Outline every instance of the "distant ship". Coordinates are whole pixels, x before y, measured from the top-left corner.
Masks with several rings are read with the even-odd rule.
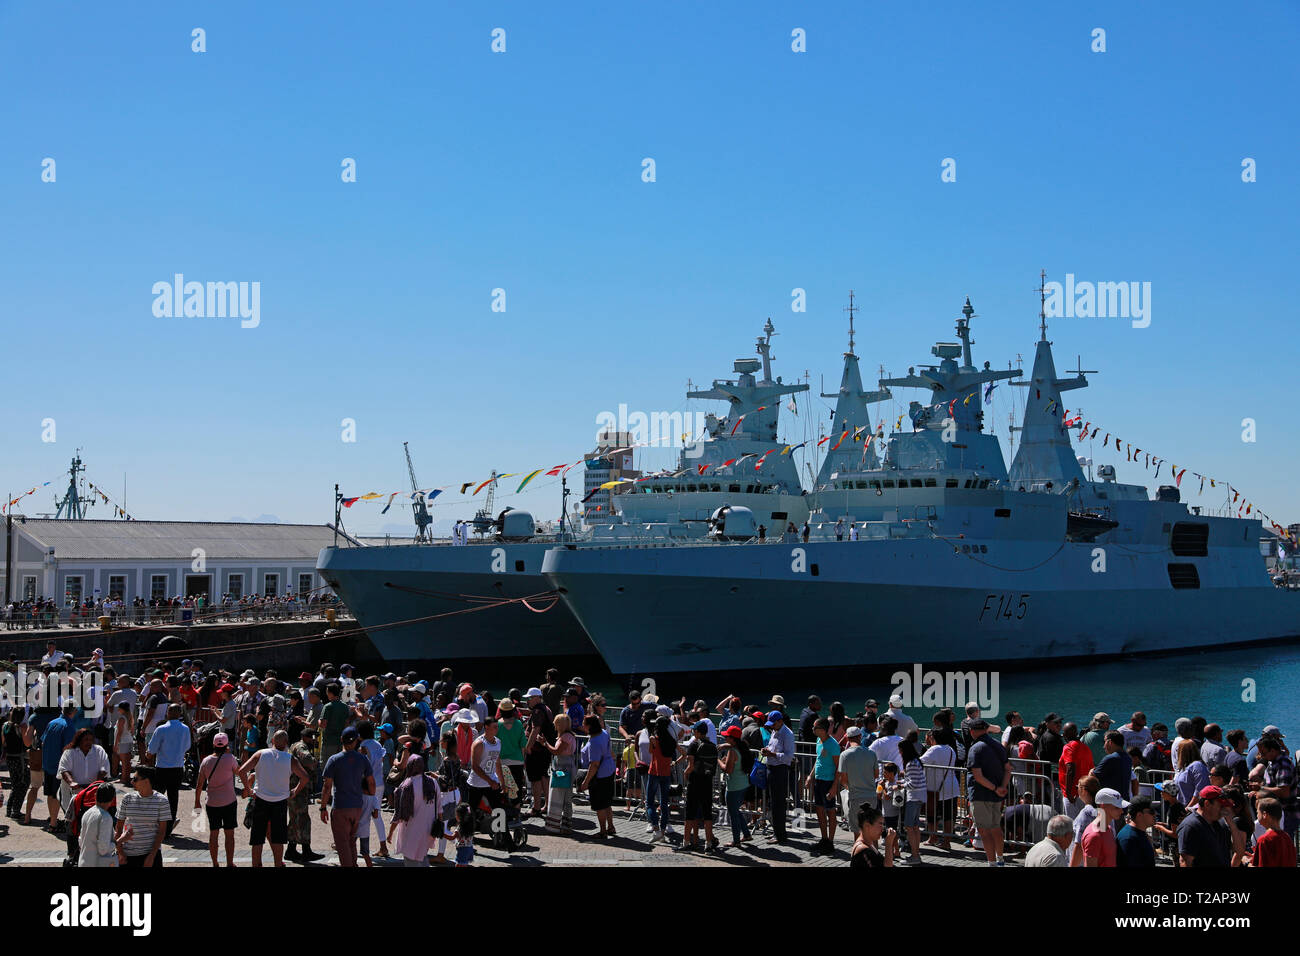
[[[532,513],[508,508],[491,521],[478,522],[487,534],[461,547],[445,542],[322,549],[316,566],[323,579],[341,596],[384,659],[395,661],[444,661],[528,657],[590,656],[596,653],[580,625],[541,575],[542,557],[550,547],[624,547],[703,538],[731,508],[757,517],[778,535],[791,523],[800,525],[808,518],[808,503],[792,456],[776,438],[782,398],[808,390],[807,384],[785,383],[771,375],[771,337],[776,332],[769,318],[756,345],[757,356],[734,360],[735,378],[715,380],[709,389],[687,392],[687,398],[727,402],[726,416],[706,415],[706,436],[683,447],[675,471],[639,478],[627,492],[613,496],[616,514],[573,533],[540,534]]]
[[[1018,449],[1008,470],[996,436],[983,432],[982,389],[1021,373],[977,368],[971,357],[969,298],[956,327],[957,341],[932,347],[938,361],[880,385],[928,391],[927,401],[910,403],[911,431],[893,433],[880,465],[840,461],[812,493],[809,541],[762,542],[742,532],[746,516],[732,512],[725,530],[702,541],[624,548],[558,546],[547,552],[542,567],[614,673],[646,675],[690,671],[737,672],[950,663],[969,664],[1111,656],[1300,636],[1300,591],[1273,585],[1260,552],[1261,522],[1205,515],[1181,502],[1178,487],[1161,486],[1152,500],[1144,486],[1116,482],[1112,465],[1085,477],[1062,418],[1062,393],[1088,385],[1085,371],[1058,377],[1043,312],[1031,378],[1013,384],[1030,390]],[[841,402],[861,402],[850,345]]]

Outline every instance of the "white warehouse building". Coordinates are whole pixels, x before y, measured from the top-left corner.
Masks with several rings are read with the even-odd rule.
[[[12,600],[54,599],[61,606],[71,601],[117,598],[128,604],[138,598],[145,600],[206,595],[211,602],[228,593],[237,598],[254,594],[272,596],[307,595],[319,588],[329,591],[314,569],[320,549],[335,543],[335,530],[327,525],[117,520],[70,520],[14,517],[11,525],[2,526],[6,536],[0,551],[0,607]],[[12,572],[4,562],[12,554]]]

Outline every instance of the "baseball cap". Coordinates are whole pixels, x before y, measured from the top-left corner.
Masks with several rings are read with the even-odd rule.
[[[1093,722],[1112,722],[1110,716],[1104,712],[1097,712],[1093,718]]]
[[[720,732],[722,736],[725,736],[729,738],[738,739],[742,736],[742,732],[740,726],[733,725]]]
[[[310,672],[304,671],[299,675],[299,680],[310,680],[314,677]]]
[[[540,688],[534,687],[530,687],[527,691],[525,696],[530,697],[541,697],[543,696]]]
[[[1049,724],[1055,722],[1059,722],[1063,719],[1060,715],[1055,712],[1050,712],[1044,719],[1044,723]]]
[[[1277,726],[1273,725],[1268,725],[1263,729],[1262,734],[1264,736],[1271,736],[1279,738],[1283,738],[1285,736]]]
[[[1229,798],[1224,793],[1222,789],[1216,786],[1211,785],[1202,788],[1198,793],[1198,799],[1202,802],[1208,801],[1231,802]]]
[[[377,729],[388,734],[393,736],[395,728],[391,723],[382,723]]]
[[[846,736],[850,738],[861,738],[862,734],[862,728],[854,726],[847,729]]]
[[[222,733],[217,733],[213,739],[213,745],[219,747],[228,746],[229,742],[228,734]]]
[[[340,741],[344,743],[359,739],[360,735],[355,727],[348,727],[343,730],[340,736]]]
[[[702,720],[695,723],[692,729],[697,732],[707,733],[709,726],[705,721]]]
[[[668,705],[660,704],[655,708],[657,716],[672,717],[672,709]]]
[[[1095,805],[1100,806],[1108,805],[1121,809],[1123,809],[1129,806],[1128,802],[1123,799],[1117,790],[1110,788],[1104,788],[1099,790],[1094,800]],[[1220,792],[1218,788],[1208,787],[1205,790],[1214,790]]]
[[[782,712],[778,710],[773,710],[767,715],[766,726],[771,728],[775,722],[784,720],[784,716]]]
[[[763,711],[754,710],[751,715],[755,720],[766,720],[766,715]]]
[[[986,720],[982,718],[977,718],[970,721],[967,725],[970,730],[988,730],[990,726]]]
[[[889,703],[892,708],[901,708],[903,705],[903,699],[901,695],[896,694],[889,697]]]

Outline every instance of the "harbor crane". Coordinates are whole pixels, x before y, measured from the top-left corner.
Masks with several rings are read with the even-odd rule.
[[[413,498],[413,514],[416,526],[415,542],[420,543],[426,543],[430,541],[429,527],[432,521],[423,495],[419,494],[419,488],[410,453],[408,441],[403,443]]]

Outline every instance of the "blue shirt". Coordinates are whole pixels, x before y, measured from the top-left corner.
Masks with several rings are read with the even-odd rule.
[[[159,768],[180,768],[184,766],[184,758],[191,745],[191,734],[189,728],[181,720],[173,719],[158,726],[149,739],[147,751],[156,756],[155,766]]]
[[[57,776],[59,762],[63,752],[71,742],[75,733],[74,728],[61,716],[55,718],[48,723],[42,736],[42,769],[47,774]]]
[[[371,775],[370,761],[362,754],[356,750],[344,750],[328,758],[321,777],[333,780],[333,809],[338,810],[357,809],[363,807],[365,795],[362,788],[365,778]]]
[[[1147,835],[1131,825],[1126,825],[1120,829],[1117,839],[1116,866],[1121,867],[1155,867],[1156,863],[1155,849]]]
[[[836,758],[840,755],[841,749],[837,741],[832,737],[828,736],[825,740],[819,740],[816,745],[815,779],[821,781],[832,781],[835,777],[837,765]]]
[[[795,739],[793,733],[783,721],[779,731],[773,729],[766,746],[774,753],[767,758],[768,766],[788,766],[792,765],[795,748]]]
[[[602,731],[591,738],[583,748],[583,755],[589,763],[598,763],[596,777],[602,779],[615,774],[615,765],[611,752],[611,744],[608,732]]]

